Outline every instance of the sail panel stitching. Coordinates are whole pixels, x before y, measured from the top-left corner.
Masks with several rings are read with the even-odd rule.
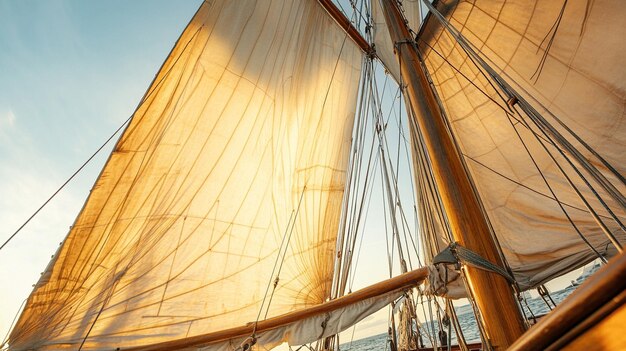
[[[496,101],[483,90],[474,83],[448,60],[428,43],[424,42],[434,52],[453,68],[457,73],[461,74],[464,78],[484,95],[502,109],[509,119],[514,119],[517,123],[510,123],[514,127],[520,124],[532,133],[537,139],[539,143],[543,144],[542,140],[555,147],[568,162],[598,199],[618,225],[624,230],[624,226],[619,219],[599,196],[597,192],[572,163],[558,144],[554,141],[549,139],[549,135],[543,132],[543,135],[539,134],[524,121],[520,114],[520,120]],[[588,210],[592,215],[605,234],[615,243],[618,250],[621,250],[621,245],[602,221],[599,217],[606,217],[596,213],[591,207],[573,184],[567,175],[563,173],[573,188],[585,204]],[[489,79],[487,79],[490,85],[500,97],[504,100],[504,98]],[[470,57],[470,59],[484,76],[477,63]],[[512,103],[511,109],[519,115],[519,113]],[[466,155],[465,156],[490,169],[478,161]],[[568,206],[579,209],[577,207],[570,205]],[[513,96],[515,102],[519,101]],[[560,167],[557,162],[557,166]],[[521,185],[521,183],[515,182]],[[543,194],[541,195],[548,196]]]

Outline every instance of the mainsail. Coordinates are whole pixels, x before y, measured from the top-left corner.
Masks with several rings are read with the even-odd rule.
[[[37,285],[8,341],[14,349],[85,349],[125,347],[155,343],[238,326],[324,302],[330,295],[335,244],[349,151],[362,53],[315,1],[264,0],[240,2],[217,0],[204,2],[174,47],[114,150],[68,236]]]
[[[622,243],[626,241],[626,235],[621,224],[626,221],[626,209],[619,196],[626,190],[622,174],[626,173],[626,140],[624,59],[626,47],[617,39],[626,36],[625,7],[615,1],[548,1],[517,0],[484,2],[464,1],[436,1],[442,20],[431,15],[417,37],[419,48],[452,130],[507,261],[521,289],[528,289],[575,269],[597,257],[590,245],[600,254],[610,256],[617,252],[606,234],[607,230]],[[422,234],[428,237],[426,250],[433,257],[449,243],[439,203],[429,180],[427,155],[423,155],[418,167],[418,183],[422,182],[420,197]],[[507,82],[541,114],[546,116],[547,122],[566,142],[561,141],[538,126],[517,107],[496,85],[493,78],[458,41],[457,32],[468,42],[470,48],[489,64],[493,74]],[[601,175],[595,178],[584,172],[584,166],[573,155],[576,151]],[[375,35],[377,49],[389,51],[394,47],[383,35]],[[618,195],[613,197],[602,185],[602,176]],[[397,72],[397,62],[387,59],[386,64],[392,73]],[[592,208],[606,227],[602,229],[588,208]],[[414,142],[415,156],[420,154],[419,142]],[[606,202],[606,206],[600,203],[594,191]],[[373,16],[383,16],[373,6]],[[578,174],[578,169],[586,177],[584,181]],[[588,178],[593,190],[584,184]],[[577,189],[588,204],[584,203]]]

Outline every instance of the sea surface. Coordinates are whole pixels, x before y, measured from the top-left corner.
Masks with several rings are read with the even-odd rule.
[[[388,333],[381,334],[358,340],[341,344],[340,351],[377,351],[388,350]],[[467,342],[479,342],[480,338],[479,331],[470,305],[464,305],[455,307],[461,328]],[[549,308],[540,296],[533,298],[527,297],[527,303],[522,303],[525,315],[530,319],[533,315],[536,316],[545,314],[549,312]],[[427,333],[433,335],[437,335],[438,331],[438,323],[436,322],[422,323],[420,327],[425,346],[432,346]],[[569,286],[556,292],[550,292],[550,295],[556,304],[558,304],[576,289],[574,285]],[[598,268],[594,267],[595,268],[586,272],[573,283],[578,285]],[[452,345],[457,344],[457,338],[452,326]],[[528,311],[532,311],[532,314]]]

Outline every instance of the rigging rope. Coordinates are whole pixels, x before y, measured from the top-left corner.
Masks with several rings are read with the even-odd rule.
[[[515,280],[513,276],[503,268],[489,261],[473,251],[462,246],[456,242],[452,242],[449,246],[437,255],[433,260],[433,265],[442,264],[440,263],[452,264],[463,263],[478,268],[496,273],[504,277],[509,283],[514,284]]]
[[[125,270],[112,275],[113,280],[109,289],[107,296],[103,299],[102,304],[99,309],[90,326],[80,344],[78,351],[81,351],[85,343],[103,311],[113,296],[117,285],[121,278],[125,272]],[[116,265],[113,272],[117,272],[117,265]]]
[[[368,74],[366,61],[362,60],[362,67],[363,72],[359,90],[359,102],[357,108],[355,125],[353,133],[353,141],[351,147],[344,194],[342,201],[340,221],[336,247],[336,256],[331,295],[332,299],[338,297],[340,293],[340,287],[345,284],[347,278],[344,274],[345,268],[344,264],[346,253],[350,251],[346,242],[351,243],[351,233],[348,228],[350,214],[352,209],[355,207],[353,199],[354,193],[358,191],[359,173],[359,166],[363,158],[361,144],[363,139],[360,132],[364,120],[362,111],[363,111],[364,100],[366,86],[365,82]]]
[[[490,236],[495,245],[497,253],[506,270],[512,275],[512,270],[502,249],[499,239],[496,234],[480,194],[472,177],[472,173],[470,170],[465,158],[461,157],[460,160],[463,168],[475,197],[483,217],[488,226]],[[436,101],[442,114],[445,118],[443,119],[448,134],[459,156],[464,154],[463,153],[458,140],[453,130],[450,120],[447,116],[441,99],[436,88],[433,80],[425,64],[425,62],[420,51],[415,42],[413,43],[420,58],[419,64],[421,65]],[[512,285],[519,290],[518,284],[515,280]]]
[[[35,212],[0,246],[0,250],[2,250],[23,228],[64,188],[69,182],[73,180],[76,175],[81,172],[100,151],[126,126],[132,118],[133,114],[123,122],[99,148],[66,180]]]
[[[430,190],[424,193],[430,194],[431,200],[427,202],[424,202],[422,197],[422,204],[432,209],[431,203],[437,204],[436,209],[433,213],[437,213],[439,215],[443,228],[443,229],[448,236],[450,241],[452,241],[452,236],[450,232],[449,224],[441,203],[441,199],[436,195],[437,193],[434,189],[432,174],[428,177],[429,169],[426,165],[428,158],[425,153],[419,133],[413,133],[417,135],[411,136],[417,141],[414,145],[421,145],[421,147],[417,147],[418,155],[417,159],[421,169],[420,172],[426,176],[418,178],[421,184],[420,186],[423,190],[427,183]],[[478,311],[471,293],[467,288],[467,283],[463,275],[463,280],[467,289],[470,294],[469,299],[475,314],[478,321],[479,329],[484,346],[487,350],[491,349],[488,338],[486,336],[482,323],[482,319]],[[436,348],[437,343],[437,337],[430,340]],[[419,131],[419,129],[415,124],[414,120],[412,119],[414,130]],[[432,217],[431,216],[431,228],[435,229]],[[437,245],[437,240],[431,240],[432,244]],[[432,309],[430,309],[430,299],[429,301],[429,308],[431,312],[431,321],[432,319]],[[426,178],[428,182],[424,183],[421,178]],[[458,150],[458,143],[454,139],[455,145]],[[484,214],[484,208],[481,203],[481,209]],[[467,169],[466,165],[463,161],[463,166]],[[472,183],[473,190],[476,192],[475,188]],[[428,76],[431,86],[432,82]],[[448,125],[448,130],[450,133],[450,128]],[[422,218],[426,214],[422,213]],[[434,233],[434,229],[429,232]],[[500,249],[500,255],[503,256]],[[442,104],[439,100],[438,104]]]
[[[377,164],[379,161],[379,153],[373,152],[374,150],[376,135],[373,135],[370,143],[369,158],[364,173],[361,166],[357,164],[355,173],[356,181],[351,181],[353,185],[349,194],[356,193],[351,201],[352,210],[350,211],[349,220],[350,224],[347,230],[348,235],[346,239],[349,243],[344,250],[342,254],[343,262],[339,294],[344,294],[348,280],[350,281],[349,290],[351,291],[356,275],[356,269],[360,255],[363,239],[363,235],[359,236],[359,231],[364,230],[361,224],[369,211],[376,174],[373,170],[377,168]],[[375,94],[371,88],[376,86],[372,82],[376,80],[374,79],[372,62],[369,58],[365,60],[365,76],[360,111],[369,111],[371,106],[372,111],[376,111],[376,106],[373,106],[374,100],[372,96]],[[362,159],[364,150],[365,140],[364,136],[367,129],[369,118],[363,118],[359,129],[357,129],[355,139],[358,141],[352,144],[354,149],[353,155],[359,153],[358,160]],[[357,239],[359,239],[359,247],[357,251],[357,260],[353,263],[354,255]],[[383,88],[383,95],[386,91],[387,78]],[[362,190],[359,190],[363,178]],[[351,271],[350,266],[356,267]],[[360,199],[356,198],[360,193]]]
[[[433,7],[429,5],[432,11],[443,25],[454,37],[483,76],[484,74],[481,67],[488,72],[504,92],[517,99],[517,95],[511,93],[512,89],[502,81],[496,73],[491,70],[472,49],[459,32],[451,26],[443,16]],[[621,253],[621,245],[602,221],[596,211],[592,208],[561,167],[542,141],[532,129],[523,119],[521,120],[515,119],[532,132],[559,169],[570,185],[585,205],[589,212],[605,234]],[[461,73],[462,76],[504,111],[509,118],[509,120],[516,133],[534,164],[562,211],[576,231],[586,244],[598,255],[600,254],[595,250],[578,229],[563,207],[535,162],[534,158],[526,146],[515,126],[511,120],[512,114],[498,103],[485,92],[474,84],[468,77]],[[624,229],[623,225],[580,172],[573,164],[561,148],[557,147],[557,149],[577,173],[617,223]],[[570,144],[564,145],[564,143],[559,141],[558,136],[556,141],[550,140],[550,136],[542,126],[536,122],[534,116],[529,111],[525,110],[527,114],[536,124],[551,144],[556,146],[557,142],[567,149],[568,145],[573,148]],[[461,72],[439,53],[426,43],[435,53],[441,57],[456,71]],[[497,94],[505,100],[488,78],[487,80]],[[574,155],[578,152],[574,150],[569,152]],[[520,114],[512,105],[512,110]]]
[[[548,56],[551,47],[553,43],[555,38],[562,19],[567,4],[567,0],[564,0],[563,4],[555,22],[539,45],[538,44],[537,54],[541,47],[548,37],[550,37],[539,63],[534,73],[532,74],[531,79],[535,78],[535,83],[537,82],[540,76]]]
[[[551,135],[589,174],[622,208],[626,209],[626,197],[618,191],[608,179],[588,160],[562,135],[531,105],[519,94],[496,72],[490,67],[480,55],[478,55],[472,46],[458,30],[454,28],[442,14],[429,2],[424,0],[426,5],[439,21],[455,39],[468,55],[474,58],[496,83],[504,91],[510,96],[514,96],[519,101],[519,105],[534,122],[541,129],[546,133]],[[568,128],[566,130],[578,140],[580,138]],[[540,103],[536,101],[543,108],[552,116],[554,116],[547,108]],[[598,159],[604,164],[609,163],[601,157]],[[615,173],[613,167],[607,167],[611,172]],[[582,143],[585,148],[590,149],[589,145]],[[599,155],[594,151],[589,151],[594,155]],[[618,173],[618,178],[623,179]]]
[[[386,130],[393,111],[393,106],[386,120],[377,131],[380,138],[381,165],[384,166],[383,178],[387,189],[389,206],[395,236],[398,243],[398,250],[403,271],[408,270],[400,236],[400,228],[402,230],[406,251],[406,257],[408,257],[409,267],[413,266],[411,261],[409,237],[419,262],[419,255],[417,246],[411,235],[411,231],[402,206],[402,202],[398,185],[398,173],[395,172],[392,163],[388,162],[384,152],[390,150]],[[398,116],[397,121],[399,131],[396,158],[396,171],[400,172],[399,165],[401,139],[403,135],[401,120]],[[400,78],[399,87],[393,100],[398,100],[401,107],[402,104],[403,92],[405,87],[401,73]],[[401,222],[401,227],[398,226],[398,212],[395,211],[397,206]],[[398,109],[398,114],[401,114],[401,109]]]
[[[515,132],[531,160],[538,173],[541,177],[544,183],[556,201],[560,209],[576,232],[587,246],[604,262],[606,263],[606,260],[588,240],[580,230],[562,204],[552,187],[549,183],[546,177],[541,170],[537,162],[519,133],[512,122],[510,122]],[[544,144],[540,142],[540,143],[544,148],[553,161],[561,171],[564,176],[569,180],[567,176],[563,171],[550,152],[546,149]]]
[[[265,291],[261,306],[255,322],[255,328],[260,318],[270,286],[272,277],[274,276],[275,270],[278,265],[278,262],[281,256],[283,245],[287,236],[287,232],[291,233],[293,229],[292,218],[295,224],[295,220],[294,215],[295,211],[292,211],[286,227],[285,232],[281,241],[281,245],[279,247],[279,251],[270,276],[269,281],[266,287],[266,291]],[[288,231],[291,225],[291,231]],[[277,287],[274,285],[274,289]],[[302,198],[302,194],[301,196],[301,200]],[[284,256],[283,259],[284,261]]]
[[[448,314],[451,318],[455,331],[455,335],[457,336],[457,342],[459,346],[462,351],[469,351],[465,337],[457,314],[451,299],[446,298],[446,310]]]
[[[620,253],[623,247],[602,221],[572,181],[552,154],[541,140],[537,139],[556,166],[583,203],[601,228],[605,234],[614,245]],[[598,251],[587,240],[575,224],[563,206],[561,201],[557,198],[556,194],[549,184],[547,179],[541,171],[537,163],[527,147],[526,143],[522,140],[521,136],[510,119],[509,120],[519,139],[530,157],[538,172],[541,176],[552,195],[554,197],[562,211],[581,238],[598,256],[602,261],[606,263],[606,258],[602,257]],[[578,173],[588,186],[589,185],[582,175]],[[572,168],[577,171],[575,167],[572,164]],[[566,156],[562,153],[564,157]]]
[[[522,294],[521,293],[518,297],[520,303],[523,301],[529,312],[534,322],[536,323],[537,319],[537,318],[528,303],[526,296],[525,296]],[[529,319],[524,312],[524,317],[528,321]],[[523,307],[522,310],[523,313],[524,311]]]
[[[0,247],[1,251],[37,214],[80,172],[123,128],[129,124],[137,110],[142,106],[143,102],[147,100],[168,75],[175,66],[179,59],[196,36],[199,31],[204,27],[204,25],[199,27],[182,49],[178,57],[175,59],[170,67],[156,84],[154,89],[150,90],[155,82],[158,75],[156,75],[135,110],[109,137],[58,189],[19,227]],[[167,56],[169,57],[178,43],[178,39]],[[161,70],[167,61],[167,59],[161,64]]]
[[[266,320],[272,300],[280,279],[280,275],[287,253],[290,242],[295,226],[296,219],[299,213],[301,206],[307,187],[308,179],[307,179],[302,189],[302,191],[293,219],[291,229],[285,245],[285,249],[273,283],[273,287],[267,305],[264,317]],[[332,73],[330,77],[329,83],[325,93],[320,114],[322,114],[326,105],[331,89],[333,81],[339,65],[349,33],[345,32],[342,43],[336,58]],[[244,351],[253,346],[256,342],[255,334],[267,295],[268,290],[272,280],[280,254],[280,248],[279,251],[278,256],[268,281],[265,294],[256,319],[251,336],[251,343],[247,344],[242,344],[242,348]],[[243,346],[249,346],[246,348]]]
[[[17,311],[10,325],[4,338],[0,344],[0,347],[3,351],[8,339],[8,338],[13,327],[22,309],[26,303],[28,299],[24,299]]]
[[[626,232],[626,228],[594,188],[574,165],[570,159],[560,147],[542,130],[543,135],[538,134],[535,130],[531,128],[514,106],[510,108],[519,115],[519,119],[511,114],[511,111],[501,105],[492,97],[486,92],[475,84],[471,79],[464,74],[446,58],[426,42],[422,41],[425,44],[436,54],[441,58],[453,69],[463,77],[481,93],[495,104],[506,114],[509,119],[513,119],[530,132],[543,147],[546,152],[552,159],[575,192],[585,205],[588,211],[593,217],[605,234],[618,250],[619,252],[623,251],[621,245],[600,218],[601,216],[595,211],[573,183],[543,143],[546,142],[555,147],[594,195],[600,203],[607,211],[613,220]],[[487,166],[473,158],[463,154],[463,155],[493,172],[507,179],[536,193],[549,198],[573,208],[583,210],[575,206],[565,203],[557,198],[551,197],[527,186],[508,177]],[[476,62],[470,56],[469,58],[487,80],[498,96],[504,101],[505,99],[498,90],[484,74]],[[517,124],[509,121],[514,130]],[[524,145],[524,142],[519,134],[516,130],[519,139]],[[533,158],[532,154],[526,149],[529,157]],[[541,170],[537,170],[541,175]]]
[[[556,307],[556,304],[552,298],[549,291],[546,286],[542,284],[543,285],[541,285],[537,287],[537,291],[546,305],[551,310]]]

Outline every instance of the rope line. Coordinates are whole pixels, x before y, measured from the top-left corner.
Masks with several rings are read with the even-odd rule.
[[[623,224],[593,187],[574,165],[570,159],[560,147],[544,132],[540,135],[525,122],[521,115],[519,119],[511,114],[509,110],[504,107],[500,104],[485,91],[479,87],[468,77],[464,74],[447,59],[429,44],[423,41],[421,41],[425,44],[436,54],[441,58],[453,69],[464,78],[486,97],[494,103],[506,114],[509,119],[513,119],[520,125],[530,131],[530,132],[544,148],[559,168],[570,185],[577,194],[603,231],[620,252],[622,249],[621,245],[602,221],[597,213],[589,204],[567,175],[565,173],[543,143],[546,142],[555,147],[571,166],[585,184],[596,197],[600,203],[607,211],[615,222],[626,232],[626,229]],[[493,169],[466,155],[464,156],[476,162],[495,173],[511,181],[532,191],[567,205],[567,204],[559,200],[537,191],[500,173]],[[491,82],[484,74],[476,62],[470,56],[469,58],[484,76],[495,91],[504,101],[505,99]],[[511,126],[515,129],[516,123],[510,122]],[[568,206],[579,209],[578,207],[569,204]],[[518,109],[512,109],[519,115]],[[521,137],[517,134],[522,143]]]
[[[191,41],[192,41],[203,26],[198,28],[198,29],[186,44],[180,54],[169,69],[157,83],[151,91],[149,88],[153,86],[154,80],[150,85],[144,96],[135,110],[111,135],[63,184],[25,221],[0,247],[1,251],[36,215],[81,171],[114,137],[118,133],[130,122],[137,111],[141,106],[152,94],[161,83],[168,75],[184,52]]]
[[[561,134],[523,97],[510,85],[492,69],[458,30],[454,28],[440,12],[431,4],[426,1],[424,1],[431,11],[470,57],[473,57],[498,85],[498,86],[510,96],[515,98],[520,106],[537,126],[552,137],[558,143],[572,156],[607,193],[611,197],[618,203],[620,207],[626,209],[626,197],[618,191],[612,183]],[[539,102],[536,102],[552,116],[555,115]],[[579,138],[569,129],[565,129],[578,140]],[[583,144],[584,148],[590,149],[589,145]],[[609,167],[608,168],[612,173],[615,168]],[[607,162],[600,158],[601,163]],[[592,154],[597,155],[597,152],[592,151]]]
[[[457,41],[466,53],[470,59],[484,76],[481,67],[489,73],[492,79],[506,92],[510,92],[512,89],[504,82],[493,71],[472,49],[459,32],[450,25],[444,17],[431,6],[431,10],[443,25],[452,35]],[[552,159],[577,194],[585,204],[589,211],[603,231],[620,251],[621,250],[621,246],[617,240],[604,224],[595,211],[591,207],[573,183],[565,173],[541,140],[542,138],[537,138],[539,143],[543,146],[545,150]],[[522,108],[541,130],[545,137],[547,137],[551,144],[556,145],[557,142],[572,154],[575,158],[578,152],[576,150],[569,150],[570,147],[573,148],[567,141],[558,139],[563,137],[552,133],[549,136],[547,132],[541,124],[536,122],[534,117],[540,118],[541,117],[534,116],[532,112]],[[534,160],[516,128],[514,123],[510,119],[512,115],[490,97],[481,89],[474,84],[475,87],[484,94],[498,106],[503,109],[509,118],[509,120],[521,142],[523,143],[527,153],[531,158],[536,168],[553,195],[556,198],[546,179]],[[569,159],[561,149],[557,146],[557,150],[564,156],[595,195],[599,196],[595,190],[582,175],[573,165]],[[582,235],[565,210],[557,199],[557,202],[568,219],[574,228],[584,241],[591,247],[587,240]],[[602,199],[599,199],[600,203],[604,206],[620,226],[622,226],[619,220],[606,205]],[[523,119],[518,121],[528,129],[533,131],[532,135],[538,136]],[[556,141],[549,140],[551,135],[557,139]],[[445,61],[452,66],[450,62],[444,58]],[[472,83],[465,75],[462,76]],[[494,90],[500,95],[495,86]],[[512,109],[519,114],[519,112],[514,108]],[[518,97],[516,93],[511,96]],[[600,184],[604,186],[602,181],[599,181]],[[592,171],[592,177],[596,178]],[[597,253],[594,247],[592,250]],[[442,56],[438,52],[434,51],[439,55]],[[493,87],[489,79],[487,79],[490,83]],[[544,120],[546,125],[547,121]],[[584,164],[582,166],[586,168]],[[454,69],[458,71],[455,67]]]

